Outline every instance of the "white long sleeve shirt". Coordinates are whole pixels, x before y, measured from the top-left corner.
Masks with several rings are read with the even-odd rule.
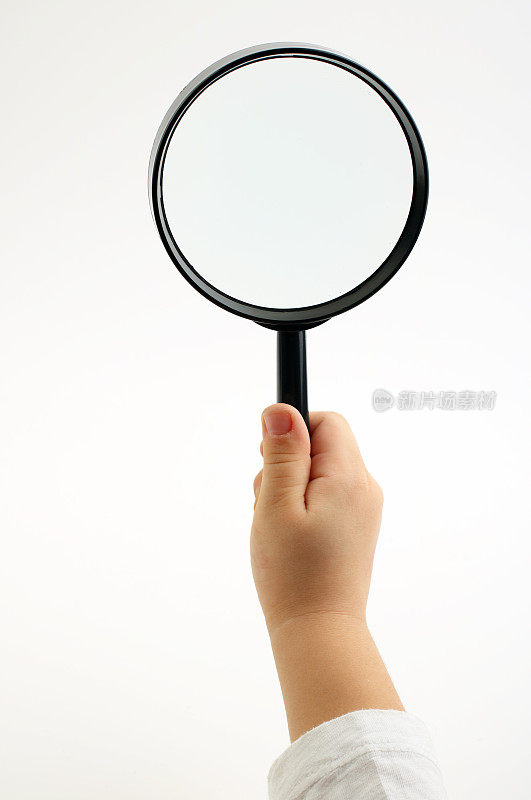
[[[273,763],[268,778],[270,800],[445,800],[446,795],[429,733],[423,722],[409,713],[389,710],[364,710],[352,712],[324,723],[302,735]]]

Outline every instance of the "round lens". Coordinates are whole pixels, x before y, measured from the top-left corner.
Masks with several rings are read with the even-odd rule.
[[[413,187],[413,166],[407,140],[395,115],[377,92],[354,74],[324,61],[302,57],[284,57],[259,61],[230,72],[204,90],[185,112],[174,131],[166,153],[162,178],[162,204],[173,239],[195,271],[215,288],[240,301],[267,308],[294,309],[326,302],[349,292],[372,275],[385,260],[401,235],[411,206]]]

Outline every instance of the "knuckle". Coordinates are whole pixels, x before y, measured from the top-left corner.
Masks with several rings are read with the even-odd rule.
[[[261,493],[256,505],[256,509],[263,524],[274,525],[279,532],[288,530],[292,531],[297,527],[300,522],[300,512],[298,498],[298,494],[290,491],[284,491],[277,493]]]
[[[301,479],[298,475],[294,475],[290,472],[277,472],[274,474],[269,474],[265,482],[267,486],[268,493],[275,496],[279,496],[293,494],[301,494],[303,487],[303,483]]]
[[[299,454],[291,452],[270,451],[265,453],[264,454],[264,464],[269,466],[273,465],[276,466],[289,465],[298,462],[302,460]]]
[[[348,473],[344,473],[335,476],[333,480],[333,486],[335,493],[348,500],[352,499],[357,495],[358,487],[352,475]]]
[[[350,427],[345,417],[338,412],[332,411],[327,414],[330,421],[342,427]]]
[[[346,472],[334,477],[334,487],[337,493],[349,503],[357,507],[372,508],[380,508],[383,504],[383,492],[380,486],[374,478],[368,473],[356,474],[353,472]]]

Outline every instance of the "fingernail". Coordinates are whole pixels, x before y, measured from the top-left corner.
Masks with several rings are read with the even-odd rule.
[[[281,410],[276,410],[272,411],[269,411],[264,414],[264,422],[267,433],[274,435],[283,435],[289,432],[292,428],[292,419],[289,412]]]

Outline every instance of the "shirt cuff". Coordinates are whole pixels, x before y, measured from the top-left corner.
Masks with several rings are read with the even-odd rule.
[[[425,757],[437,765],[434,749],[428,729],[422,721],[408,712],[393,710],[358,710],[328,721],[305,733],[275,760],[268,774],[269,795],[276,800],[290,800],[304,795],[312,785],[333,772],[367,754],[384,751],[388,753],[409,751]]]

